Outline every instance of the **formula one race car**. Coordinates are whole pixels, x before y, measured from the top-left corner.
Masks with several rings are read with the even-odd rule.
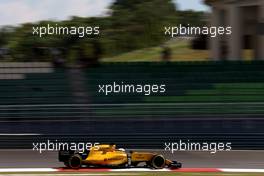
[[[73,169],[79,169],[84,165],[90,167],[103,167],[120,168],[137,167],[141,163],[145,163],[145,167],[157,169],[161,169],[166,167],[170,168],[175,169],[181,168],[182,164],[176,161],[173,161],[166,159],[161,155],[156,153],[144,152],[132,152],[127,153],[124,149],[116,149],[116,145],[109,144],[111,145],[98,145],[97,147],[93,147],[88,151],[81,153],[77,151],[59,151],[59,161],[64,163],[66,167]]]

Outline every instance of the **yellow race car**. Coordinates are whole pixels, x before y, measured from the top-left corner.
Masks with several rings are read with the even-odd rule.
[[[157,169],[161,169],[166,167],[176,169],[181,168],[182,164],[176,161],[173,161],[166,159],[161,155],[156,153],[146,152],[127,152],[123,149],[116,149],[116,145],[112,144],[106,145],[100,145],[93,147],[88,151],[81,153],[77,151],[59,151],[59,161],[64,163],[66,167],[73,169],[79,169],[84,165],[90,167],[103,167],[120,168],[124,168],[137,167],[140,163],[144,163],[146,167]]]

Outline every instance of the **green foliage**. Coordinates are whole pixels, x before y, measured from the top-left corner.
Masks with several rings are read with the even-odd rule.
[[[206,25],[206,21],[205,19],[207,14],[206,13],[201,11],[199,12],[194,11],[190,10],[185,10],[187,11],[178,11],[177,14],[177,18],[178,22],[184,26],[189,26],[187,25],[194,26],[202,26]]]
[[[165,41],[163,33],[164,26],[171,23],[176,22],[176,8],[171,0],[147,0],[143,1],[137,0],[118,0],[111,6],[112,12],[111,20],[112,22],[112,28],[117,29],[114,31],[116,34],[112,40],[115,44],[117,52],[125,52],[130,51],[141,48],[158,45]]]
[[[80,58],[84,60],[94,59],[99,57],[110,57],[135,50],[154,46],[158,46],[168,40],[163,34],[165,25],[176,25],[180,22],[184,22],[185,17],[188,18],[187,22],[194,23],[201,21],[201,14],[194,12],[177,12],[175,5],[172,0],[116,0],[110,7],[108,16],[102,17],[89,17],[85,18],[77,17],[72,17],[70,20],[57,22],[53,21],[41,21],[36,24],[29,23],[7,30],[3,28],[0,32],[0,46],[7,46],[11,50],[13,58],[18,61],[52,61],[54,58],[50,51],[51,48],[59,48],[63,50],[60,57],[63,57],[67,62],[72,63],[77,62]],[[32,35],[32,26],[47,26],[47,24],[54,26],[57,24],[59,26],[100,26],[100,36],[80,38],[78,36],[70,35],[56,35],[40,37]]]
[[[5,26],[7,27],[0,28],[0,47],[5,47],[8,43],[8,42],[12,35],[12,33],[14,29],[14,28],[10,26]]]

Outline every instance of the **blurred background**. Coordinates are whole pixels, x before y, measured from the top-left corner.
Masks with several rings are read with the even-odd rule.
[[[80,60],[84,60],[88,62],[92,60],[101,58],[103,62],[116,61],[126,62],[137,61],[160,61],[160,55],[163,45],[167,45],[173,49],[172,60],[203,60],[208,59],[208,55],[206,51],[195,51],[190,48],[190,41],[188,37],[178,40],[172,40],[164,35],[164,27],[169,25],[176,26],[180,24],[195,26],[205,26],[209,18],[209,13],[203,2],[193,1],[197,5],[192,8],[204,11],[184,10],[180,10],[177,1],[173,1],[169,0],[163,1],[158,0],[154,1],[101,1],[94,4],[90,1],[81,0],[75,3],[72,1],[57,3],[46,1],[37,4],[29,0],[18,1],[13,0],[11,1],[2,2],[2,6],[8,8],[4,13],[9,13],[0,19],[2,26],[0,34],[1,59],[8,61],[52,61],[59,57],[68,64],[76,64]],[[79,38],[79,35],[73,36],[66,35],[64,36],[49,36],[41,38],[32,35],[32,27],[37,25],[40,26],[45,26],[48,24],[62,26],[100,26],[101,35],[92,37]],[[12,7],[21,4],[27,8],[24,13],[28,14],[25,18],[21,17],[23,12],[13,14]],[[189,4],[183,1],[179,1],[183,9],[187,8]],[[62,3],[64,7],[59,11]],[[85,17],[86,14],[93,17]],[[42,8],[41,5],[48,8]],[[192,55],[188,55],[191,51]],[[86,9],[81,6],[86,6]],[[70,11],[64,9],[71,9]],[[29,10],[34,12],[28,12]]]
[[[37,2],[30,0],[1,0],[0,5],[0,90],[0,148],[32,148],[32,141],[42,141],[48,139],[71,141],[89,141],[108,143],[117,143],[130,148],[163,148],[166,141],[185,140],[215,142],[233,142],[233,149],[263,149],[264,145],[264,107],[263,36],[263,2],[258,0],[245,3],[237,1],[230,3],[220,0],[197,1],[147,0],[123,0],[107,1],[99,0],[95,3],[88,0],[45,1]],[[126,94],[107,96],[98,93],[98,85],[122,81],[132,84],[166,84],[167,94],[145,96]],[[44,26],[48,24],[57,24],[63,26],[100,26],[101,36],[81,38],[77,36],[50,36],[41,38],[32,35],[32,27],[36,25]],[[164,26],[177,26],[180,24],[194,26],[232,26],[233,35],[213,38],[206,36],[180,36],[172,39],[164,35]]]

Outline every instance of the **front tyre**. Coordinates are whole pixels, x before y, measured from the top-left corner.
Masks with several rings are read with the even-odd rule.
[[[72,155],[69,159],[68,164],[67,162],[68,167],[70,167],[72,169],[77,169],[81,168],[82,164],[82,159],[80,155],[76,154],[74,155]]]

